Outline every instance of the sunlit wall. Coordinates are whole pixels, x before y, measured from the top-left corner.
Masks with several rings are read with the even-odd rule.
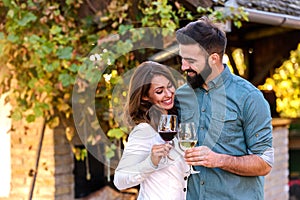
[[[11,108],[10,104],[4,105],[4,99],[7,94],[6,95],[2,95],[0,98],[0,157],[1,161],[0,164],[0,178],[1,176],[0,185],[0,197],[8,197],[9,195],[10,190],[11,172],[11,166],[10,145],[10,134],[7,133],[8,131],[11,127],[11,121],[8,117]]]

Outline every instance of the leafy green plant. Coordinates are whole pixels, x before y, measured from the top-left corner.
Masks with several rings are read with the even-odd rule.
[[[138,6],[132,5],[134,1],[112,0],[104,11],[96,11],[85,18],[80,18],[79,11],[84,1],[78,0],[59,1],[5,0],[0,3],[0,14],[1,18],[0,25],[0,54],[1,80],[0,93],[9,92],[8,100],[13,106],[11,117],[14,120],[26,119],[27,122],[34,122],[36,118],[41,117],[45,118],[48,125],[54,129],[64,119],[70,120],[73,116],[72,97],[73,92],[78,93],[75,107],[80,110],[82,115],[77,122],[79,126],[89,125],[83,128],[85,135],[83,139],[85,144],[94,145],[105,139],[98,132],[103,131],[111,143],[106,148],[106,159],[109,160],[115,156],[116,146],[120,145],[120,140],[125,141],[128,130],[116,122],[113,117],[114,107],[111,102],[118,100],[113,99],[111,94],[115,86],[121,79],[121,75],[136,66],[147,57],[158,50],[152,49],[137,49],[135,44],[142,40],[145,33],[142,27],[155,27],[162,28],[163,32],[155,32],[163,38],[175,32],[181,19],[193,20],[204,14],[208,14],[220,21],[231,19],[238,26],[242,25],[238,21],[247,19],[245,13],[239,14],[235,12],[226,15],[220,11],[198,8],[198,14],[193,14],[179,3],[165,0],[148,1],[146,0],[138,1]],[[75,130],[67,124],[66,135],[71,144]],[[83,159],[87,151],[80,151],[72,146],[77,159]],[[91,100],[88,94],[95,94],[95,98]],[[93,103],[96,107],[95,111],[91,108]],[[96,85],[96,89],[89,87],[91,85]],[[158,29],[148,29],[154,32]],[[89,100],[92,104],[86,105]],[[113,42],[114,48],[110,48]]]
[[[71,93],[74,81],[79,69],[82,64],[84,56],[91,48],[91,44],[96,42],[98,37],[93,26],[89,26],[88,21],[78,19],[78,8],[80,5],[80,1],[67,1],[65,5],[60,4],[52,1],[44,1],[34,2],[30,0],[26,1],[11,1],[5,0],[0,5],[1,9],[6,15],[0,26],[0,66],[2,70],[1,85],[1,92],[9,92],[8,100],[13,106],[11,117],[14,120],[26,119],[27,122],[34,122],[36,118],[41,117],[45,118],[48,125],[54,127],[58,125],[63,118],[70,118],[72,114],[70,103]],[[57,113],[65,115],[61,118]]]

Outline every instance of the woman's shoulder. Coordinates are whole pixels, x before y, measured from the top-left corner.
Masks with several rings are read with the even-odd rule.
[[[133,131],[134,130],[144,130],[153,129],[151,125],[148,123],[143,122],[138,124],[134,127]]]
[[[130,133],[131,138],[132,137],[139,136],[139,137],[143,136],[147,137],[151,137],[157,134],[157,133],[150,124],[146,123],[138,123],[140,124],[136,125]]]

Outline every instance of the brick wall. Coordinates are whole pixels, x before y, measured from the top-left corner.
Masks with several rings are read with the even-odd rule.
[[[274,153],[275,151],[274,158],[274,165],[271,172],[266,176],[265,181],[265,200],[289,200],[288,174],[289,175],[288,161],[289,157],[288,152],[288,133],[289,135],[288,129],[290,122],[289,120],[281,119],[273,119],[273,139]]]
[[[65,135],[65,130],[63,126],[52,129],[46,127],[40,156],[38,172],[37,174],[33,196],[32,200],[63,200],[74,199],[73,156],[70,146],[67,141]],[[0,198],[0,200],[25,200],[29,199],[30,189],[32,184],[34,171],[36,163],[39,144],[41,136],[43,122],[40,118],[36,123],[28,124],[26,128],[20,128],[20,123],[14,123],[14,128],[18,131],[11,133],[11,165],[12,171],[10,196],[7,198]]]

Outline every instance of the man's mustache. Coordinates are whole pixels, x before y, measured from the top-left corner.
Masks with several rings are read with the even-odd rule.
[[[192,69],[188,69],[186,70],[185,71],[185,72],[189,72],[196,73],[196,74],[198,73],[194,70]]]

